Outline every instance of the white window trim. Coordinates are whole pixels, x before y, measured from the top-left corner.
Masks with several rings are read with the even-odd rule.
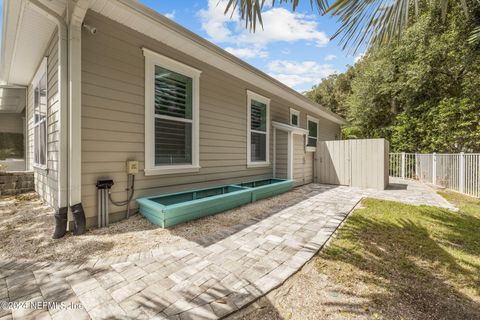
[[[48,96],[48,71],[47,62],[48,58],[44,57],[35,74],[32,80],[32,87],[34,91],[37,86],[39,86],[39,83],[43,75],[45,75],[47,79],[46,92],[47,107],[45,118],[37,123],[35,121],[35,95],[33,98],[34,100],[32,105],[33,107],[32,113],[33,121],[32,120],[33,126],[32,125],[33,135],[33,160],[32,158],[33,167],[38,169],[45,170],[48,168],[48,103],[49,105]],[[45,142],[45,164],[36,163],[35,154],[37,146],[35,144],[35,128],[45,122],[46,127]]]
[[[145,167],[144,171],[146,176],[168,174],[198,172],[200,168],[199,161],[199,83],[201,71],[155,52],[146,48],[142,48],[145,59]],[[155,139],[155,123],[154,94],[154,81],[155,65],[156,65],[192,78],[192,120],[185,119],[185,122],[192,122],[192,164],[180,165],[173,165],[155,166],[155,153],[154,149]],[[176,117],[175,120],[180,120]]]
[[[270,166],[270,103],[270,99],[249,90],[247,90],[247,168],[263,167]],[[266,127],[266,132],[260,131],[251,130],[251,103],[252,99],[265,104],[266,106],[266,116],[267,120]],[[266,134],[266,161],[251,161],[251,132]]]
[[[319,135],[319,119],[316,118],[311,116],[307,115],[307,130],[308,132],[306,136],[306,142],[305,140],[306,150],[308,152],[314,152],[316,151],[316,147],[308,146],[308,139],[310,138],[309,133],[309,122],[315,122],[317,125],[317,135],[316,139],[317,141],[317,145],[318,147]]]
[[[300,127],[300,111],[296,110],[297,109],[290,108],[290,122],[289,122],[291,126]],[[298,124],[297,125],[293,124],[292,119],[292,115],[296,115],[298,120]]]

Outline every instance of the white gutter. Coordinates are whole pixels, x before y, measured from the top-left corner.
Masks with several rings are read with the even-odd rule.
[[[68,162],[67,157],[68,147],[67,149],[68,141],[67,127],[68,111],[68,72],[67,68],[68,46],[68,29],[65,19],[49,8],[37,0],[28,0],[27,5],[46,17],[57,25],[58,29],[58,84],[59,106],[60,104],[59,113],[59,140],[58,178],[58,208],[62,208],[68,206]]]
[[[60,108],[59,113],[60,132],[59,136],[60,142],[58,176],[58,208],[77,205],[81,203],[81,31],[83,19],[90,4],[90,0],[79,0],[75,5],[70,16],[68,4],[66,10],[66,17],[70,19],[68,25],[65,19],[37,0],[28,0],[27,4],[57,24],[58,28],[59,42],[58,62],[59,70],[58,75]],[[72,220],[71,214],[68,221]]]

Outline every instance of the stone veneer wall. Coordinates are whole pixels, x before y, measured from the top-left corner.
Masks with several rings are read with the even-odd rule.
[[[14,195],[31,191],[34,191],[34,172],[0,172],[0,195]]]

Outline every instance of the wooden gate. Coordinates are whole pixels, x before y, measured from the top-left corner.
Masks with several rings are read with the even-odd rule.
[[[368,188],[385,189],[388,184],[388,161],[389,145],[387,141],[383,139],[364,139],[358,140],[322,141],[318,143],[317,150],[318,153],[316,162],[317,182],[327,184],[354,186]]]

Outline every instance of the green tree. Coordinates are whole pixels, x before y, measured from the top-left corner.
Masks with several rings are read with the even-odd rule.
[[[324,79],[310,90],[305,93],[308,98],[322,105],[327,107],[336,113],[343,117],[347,116],[346,100],[351,93],[351,81],[353,78],[354,68],[349,68],[345,73],[337,74],[333,74]]]
[[[478,105],[468,98],[449,98],[441,101],[435,108],[431,110],[432,125],[432,129],[430,133],[430,138],[432,149],[439,152],[465,152],[480,151],[480,114]]]
[[[343,110],[350,124],[342,130],[345,138],[368,138],[383,137],[390,140],[392,151],[421,152],[441,152],[480,151],[479,141],[480,93],[480,58],[478,48],[469,41],[469,22],[455,11],[462,9],[458,7],[446,17],[446,23],[442,23],[440,10],[435,8],[422,14],[411,26],[406,29],[401,39],[381,48],[371,48],[363,59],[348,70],[349,77],[349,91],[339,99],[335,93],[340,89],[336,82],[329,78],[324,86],[322,82],[306,94],[316,101],[333,109]],[[333,79],[342,77],[338,74]]]

